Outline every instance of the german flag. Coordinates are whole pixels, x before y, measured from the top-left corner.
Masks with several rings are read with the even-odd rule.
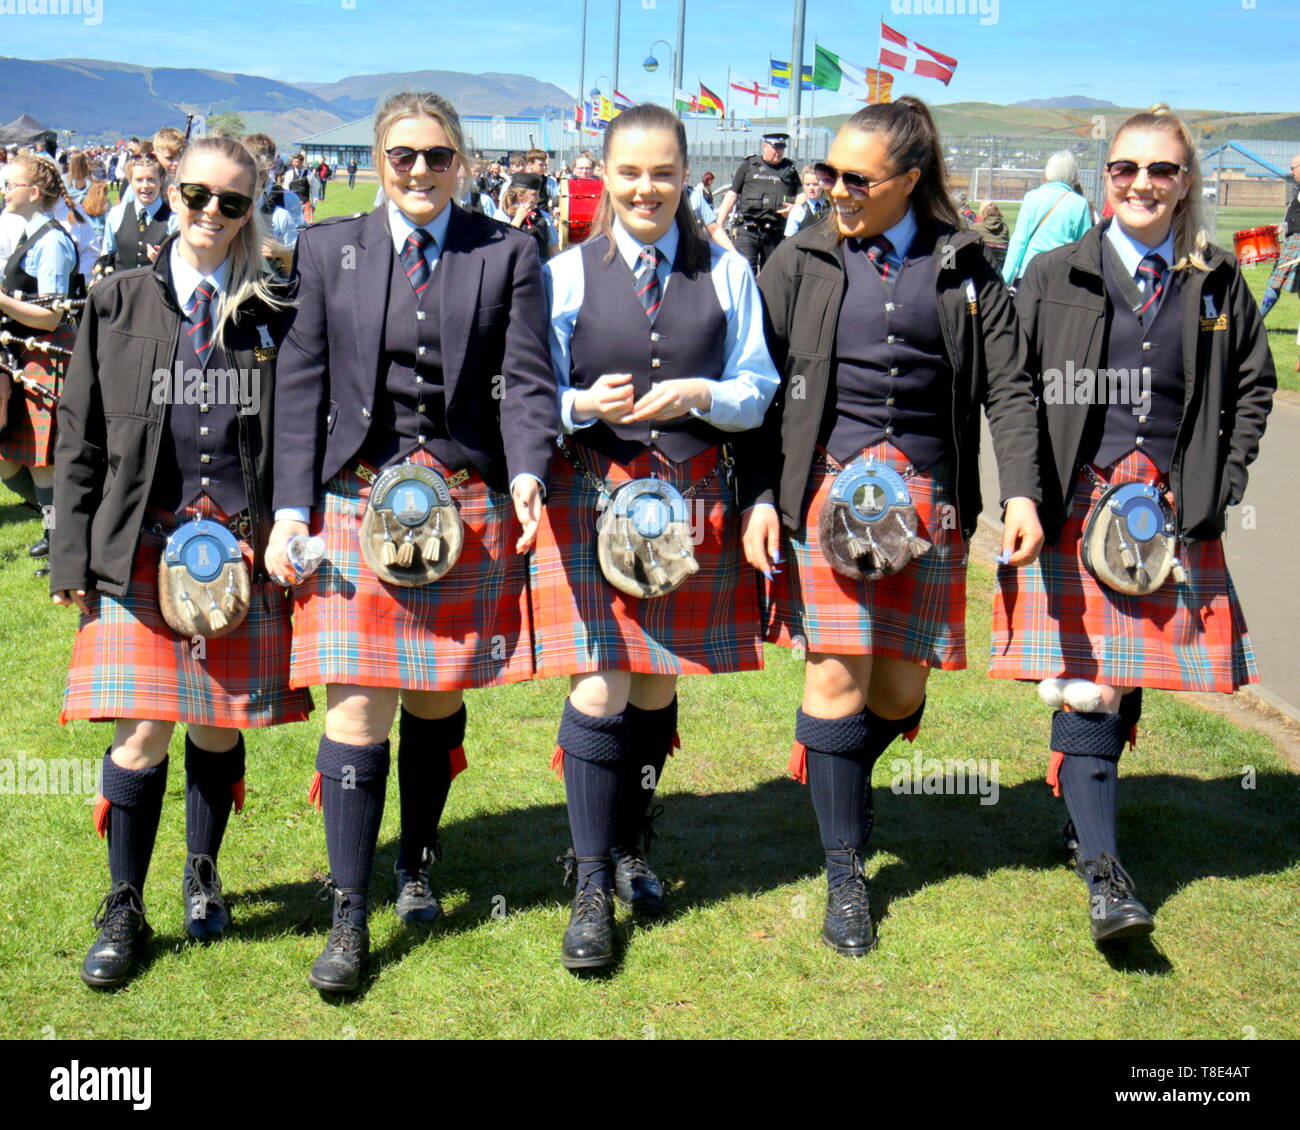
[[[725,116],[723,101],[700,81],[698,103],[701,111],[705,113],[716,113],[720,116]]]

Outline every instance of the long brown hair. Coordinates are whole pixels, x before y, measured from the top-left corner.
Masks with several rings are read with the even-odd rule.
[[[864,107],[851,116],[841,129],[853,128],[863,132],[880,132],[888,138],[888,160],[899,173],[915,168],[921,174],[911,194],[911,202],[918,219],[945,224],[956,229],[966,226],[954,206],[949,189],[941,139],[928,106],[922,100],[906,94],[895,102]]]
[[[1203,228],[1201,215],[1202,177],[1195,144],[1185,124],[1164,104],[1157,104],[1149,110],[1135,114],[1124,121],[1115,134],[1108,155],[1108,161],[1117,150],[1121,136],[1128,130],[1171,133],[1178,139],[1183,152],[1182,162],[1187,172],[1189,187],[1186,196],[1175,205],[1172,224],[1174,236],[1174,270],[1193,268],[1203,271],[1209,270],[1206,259],[1209,249],[1209,239]]]
[[[643,103],[622,112],[605,129],[602,156],[608,174],[611,150],[615,137],[624,130],[660,130],[672,133],[677,140],[684,172],[689,166],[686,130],[683,122],[671,111],[654,103]],[[702,236],[689,202],[689,188],[684,183],[674,216],[679,238],[679,258],[688,270],[708,271],[711,265],[711,251],[709,243]],[[604,235],[608,241],[607,262],[617,253],[613,234],[614,211],[607,189],[603,188],[593,226],[593,236]]]
[[[69,169],[68,178],[72,186],[80,190],[86,188],[91,180],[91,175],[88,161],[84,153],[79,150],[73,150],[69,156]]]
[[[48,212],[57,200],[62,199],[67,206],[70,219],[77,223],[83,222],[83,217],[68,193],[57,165],[51,158],[43,154],[28,154],[17,157],[14,164],[20,166],[31,179],[33,186],[37,188],[41,196],[40,207],[41,212]]]
[[[103,216],[109,209],[108,198],[108,181],[96,181],[91,186],[82,202],[81,209],[89,217]]]

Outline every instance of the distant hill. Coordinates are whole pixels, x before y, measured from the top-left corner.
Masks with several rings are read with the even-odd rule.
[[[1058,98],[1030,100],[1017,102],[1009,105],[1020,108],[1071,109],[1104,108],[1115,108],[1115,103],[1108,101],[1095,99],[1084,96],[1076,95]]]
[[[462,114],[522,116],[540,115],[544,109],[561,110],[574,104],[572,96],[557,86],[518,74],[498,73],[471,74],[439,70],[419,71],[353,76],[330,83],[305,83],[295,84],[303,91],[326,101],[335,112],[350,120],[366,116],[373,112],[376,102],[387,94],[403,90],[429,90],[444,95]]]

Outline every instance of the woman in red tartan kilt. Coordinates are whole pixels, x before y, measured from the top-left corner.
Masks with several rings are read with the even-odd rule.
[[[181,228],[151,266],[120,272],[97,285],[89,302],[59,408],[51,585],[56,604],[77,606],[81,613],[61,720],[116,721],[114,739],[105,756],[95,824],[108,843],[112,888],[102,904],[98,936],[82,965],[82,979],[97,988],[127,981],[150,930],[145,920],[143,892],[166,786],[168,745],[175,723],[186,723],[186,864],[182,882],[188,936],[199,941],[217,940],[230,924],[216,863],[232,805],[242,807],[245,753],[241,730],[306,719],[311,697],[288,687],[289,609],[282,590],[272,585],[257,551],[270,533],[270,431],[276,348],[286,326],[287,296],[269,290],[260,275],[262,235],[252,205],[259,174],[253,157],[233,139],[205,139],[190,147],[170,194]],[[233,567],[237,548],[249,580],[247,610],[231,631],[230,618],[240,612],[239,580],[232,568],[209,583],[206,631],[189,632],[195,621],[179,619],[163,591],[159,561],[170,535],[196,518],[216,524]]]
[[[9,337],[0,345],[0,478],[9,479],[28,466],[45,523],[53,500],[55,413],[70,353],[76,338],[76,321],[61,311],[23,299],[52,295],[68,297],[79,277],[77,245],[51,212],[65,191],[57,166],[45,156],[22,155],[10,163],[5,202],[6,211],[22,219],[18,241],[4,266],[0,303],[0,332]],[[49,551],[48,527],[28,551],[31,557],[45,557]],[[49,574],[48,565],[43,564],[35,571],[38,578]],[[69,201],[70,216],[81,219]]]
[[[1041,256],[1030,267],[1016,303],[1031,346],[1033,366],[1042,375],[1047,447],[1043,458],[1044,517],[1049,543],[1032,570],[1000,572],[994,612],[991,671],[994,677],[1041,680],[1040,693],[1055,709],[1048,780],[1068,807],[1066,840],[1088,885],[1092,938],[1099,943],[1148,934],[1155,928],[1117,857],[1117,764],[1126,738],[1135,743],[1142,688],[1230,692],[1257,679],[1255,660],[1220,542],[1227,506],[1240,503],[1277,383],[1258,310],[1232,256],[1209,244],[1199,224],[1200,179],[1195,146],[1180,120],[1161,107],[1126,120],[1111,143],[1106,194],[1115,217],[1076,242]],[[1127,525],[1130,540],[1158,548],[1164,539],[1151,537],[1162,526],[1175,540],[1176,565],[1167,580],[1144,595],[1117,587],[1129,575],[1151,579],[1132,562],[1108,567],[1103,554],[1084,564],[1084,545],[1091,520],[1125,505],[1118,496],[1099,507],[1103,494],[1124,484],[1149,484],[1153,514],[1162,494],[1173,515],[1151,520],[1150,531]]]
[[[533,677],[525,553],[534,542],[557,417],[555,386],[547,354],[544,288],[535,244],[529,237],[452,203],[465,147],[456,109],[434,93],[402,93],[387,100],[375,117],[375,158],[387,201],[368,214],[327,221],[302,233],[297,246],[298,308],[281,360],[276,439],[276,523],[267,557],[272,571],[298,581],[286,551],[290,538],[310,533],[324,538],[324,564],[296,588],[291,685],[327,684],[328,710],[311,793],[323,810],[334,900],[333,929],[308,981],[326,993],[356,990],[368,951],[368,894],[390,763],[389,735],[400,704],[398,767],[401,819],[396,912],[406,923],[431,923],[441,912],[428,872],[438,853],[438,827],[453,776],[464,767],[465,689],[500,685]],[[413,501],[433,472],[450,500],[417,513]],[[459,556],[444,575],[436,575],[451,557],[456,527],[464,534]],[[396,477],[409,485],[389,490]]]
[[[769,344],[784,378],[781,394],[741,456],[745,553],[769,578],[766,635],[771,642],[807,651],[804,697],[796,716],[791,772],[811,787],[829,882],[822,940],[842,955],[861,956],[876,944],[861,859],[873,825],[870,780],[873,764],[898,735],[913,739],[921,721],[929,672],[965,667],[965,579],[968,541],[980,513],[978,462],[981,406],[988,413],[1006,513],[1002,555],[1015,567],[1032,561],[1041,543],[1036,417],[1024,350],[1009,295],[982,253],[978,234],[963,230],[947,189],[940,139],[925,103],[911,97],[859,111],[840,129],[826,161],[814,166],[834,204],[829,222],[804,231],[780,245],[758,279],[769,316]]]
[[[743,258],[705,243],[691,215],[686,194],[687,159],[685,129],[672,112],[647,103],[626,111],[608,127],[604,143],[605,188],[593,238],[548,263],[552,356],[561,393],[562,442],[552,462],[550,493],[530,574],[538,676],[568,675],[572,679],[553,763],[565,782],[578,885],[561,957],[567,969],[597,968],[613,962],[613,901],[615,894],[638,915],[660,913],[665,905],[664,887],[647,865],[640,842],[655,788],[676,735],[676,686],[679,676],[761,668],[756,584],[742,565],[726,444],[732,434],[758,425],[778,381],[763,340],[760,299]],[[627,500],[665,497],[649,479],[668,484],[681,495],[675,534]]]

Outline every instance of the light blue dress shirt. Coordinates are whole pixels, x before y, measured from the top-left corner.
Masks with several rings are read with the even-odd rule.
[[[388,200],[386,206],[395,253],[400,257],[402,249],[412,232],[421,226],[433,237],[433,242],[424,248],[424,256],[432,271],[436,270],[437,263],[447,239],[447,233],[451,215],[450,205],[444,207],[435,219],[424,225],[416,225],[392,200]]]
[[[779,386],[779,378],[769,354],[763,332],[762,306],[756,283],[744,257],[710,243],[711,264],[710,275],[726,321],[723,376],[719,379],[706,379],[712,398],[708,411],[692,410],[692,414],[723,431],[743,431],[758,427]],[[571,386],[570,344],[584,296],[584,279],[580,247],[576,247],[549,261],[544,267],[551,313],[550,348],[561,400],[561,424],[567,435],[596,421],[574,422],[572,412],[577,390]],[[675,223],[657,244],[662,258],[657,270],[663,295],[672,284],[672,264],[678,249],[678,232]],[[613,233],[617,251],[632,271],[644,246],[615,219]]]
[[[690,190],[689,203],[692,211],[703,226],[707,228],[717,222],[716,212],[705,197],[701,188],[697,185]]]
[[[183,312],[187,309],[197,287],[204,282],[214,289],[214,315],[224,291],[228,272],[228,261],[224,260],[211,274],[205,275],[182,258],[178,242],[171,245],[169,260],[172,290],[179,306]]]
[[[56,223],[54,229],[46,233],[25,255],[22,261],[22,269],[37,279],[39,295],[58,294],[67,294],[71,276],[77,266],[78,256],[75,244],[66,231]],[[49,213],[37,213],[25,225],[22,238],[27,238],[53,219]]]
[[[1118,219],[1112,218],[1105,233],[1106,237],[1117,252],[1123,265],[1131,278],[1143,283],[1144,292],[1146,279],[1138,279],[1137,272],[1142,259],[1148,254],[1159,254],[1170,268],[1174,262],[1174,240],[1172,226],[1163,243],[1155,247],[1148,247],[1138,241],[1126,231]]]
[[[811,210],[820,217],[825,214],[830,205],[825,195],[819,198],[822,202],[820,207],[814,210],[807,201],[795,204],[788,215],[784,234],[787,238],[792,236],[798,232],[801,225]]]

